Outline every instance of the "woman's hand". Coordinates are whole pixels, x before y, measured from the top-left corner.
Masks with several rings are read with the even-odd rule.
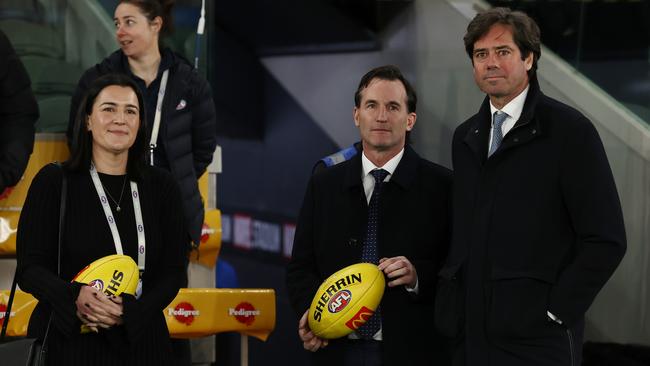
[[[122,299],[114,296],[110,297],[92,287],[84,285],[80,289],[79,294],[75,303],[77,308],[77,315],[84,324],[88,325],[91,329],[95,328],[95,331],[99,327],[107,329],[113,326],[122,324],[122,319],[121,317],[123,312]]]
[[[76,315],[79,318],[83,325],[84,325],[92,331],[96,333],[98,333],[99,329],[99,325],[90,321],[86,318],[78,311],[77,310]]]

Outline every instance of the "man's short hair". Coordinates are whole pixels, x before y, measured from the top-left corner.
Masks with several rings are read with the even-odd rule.
[[[403,75],[398,67],[394,65],[386,65],[384,66],[376,67],[365,74],[360,81],[354,96],[355,106],[359,109],[361,101],[361,92],[370,84],[373,79],[387,80],[390,81],[399,80],[403,85],[406,91],[407,101],[406,101],[408,113],[412,113],[416,112],[417,97],[414,89]]]
[[[540,30],[536,22],[526,14],[520,11],[512,11],[511,9],[503,7],[497,7],[478,13],[468,25],[466,34],[463,39],[468,56],[473,60],[474,44],[489,31],[494,24],[500,24],[509,26],[512,30],[514,41],[521,53],[522,60],[526,58],[532,51],[533,57],[533,63],[531,68],[528,72],[529,77],[533,77],[537,68],[537,63],[541,55]]]

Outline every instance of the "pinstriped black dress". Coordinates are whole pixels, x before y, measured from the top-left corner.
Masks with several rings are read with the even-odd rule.
[[[61,179],[61,169],[50,164],[41,170],[33,181],[20,218],[17,241],[19,286],[40,300],[30,320],[28,335],[34,337],[43,337],[48,317],[53,308],[53,326],[48,337],[48,365],[163,365],[172,364],[170,340],[162,310],[175,296],[178,290],[186,280],[185,266],[187,236],[184,227],[180,193],[177,185],[169,173],[155,168],[146,168],[138,183],[147,246],[146,271],[143,277],[143,295],[137,300],[130,296],[123,296],[124,304],[123,325],[95,333],[79,334],[80,321],[76,317],[75,300],[81,285],[70,282],[77,272],[96,259],[116,252],[113,239],[89,173],[68,173],[68,197],[61,257],[61,277],[56,276],[56,259]],[[137,260],[137,238],[133,206],[127,182],[119,213],[114,202],[110,202],[123,245],[124,253]],[[125,177],[100,174],[100,178],[107,191],[117,200]]]

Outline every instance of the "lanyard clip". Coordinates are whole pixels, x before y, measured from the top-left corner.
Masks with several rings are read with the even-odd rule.
[[[151,144],[149,145],[150,159],[150,165],[153,166],[154,166],[154,151],[157,146],[156,144]]]

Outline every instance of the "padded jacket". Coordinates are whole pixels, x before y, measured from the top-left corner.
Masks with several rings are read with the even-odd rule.
[[[163,145],[168,168],[179,184],[182,195],[185,220],[190,238],[197,246],[200,242],[201,233],[204,217],[204,208],[198,187],[198,178],[203,174],[210,163],[217,144],[216,115],[211,88],[207,81],[194,70],[188,61],[172,51],[166,49],[162,51],[163,61],[156,80],[152,84],[159,83],[165,64],[170,64],[168,81],[163,102],[158,142]],[[72,135],[77,109],[88,87],[98,77],[113,72],[123,73],[136,78],[129,69],[126,57],[121,50],[117,50],[103,61],[87,70],[81,78],[72,99],[68,129],[68,142]],[[147,116],[147,121],[153,121],[153,116]],[[170,62],[166,62],[165,58],[170,58]]]

